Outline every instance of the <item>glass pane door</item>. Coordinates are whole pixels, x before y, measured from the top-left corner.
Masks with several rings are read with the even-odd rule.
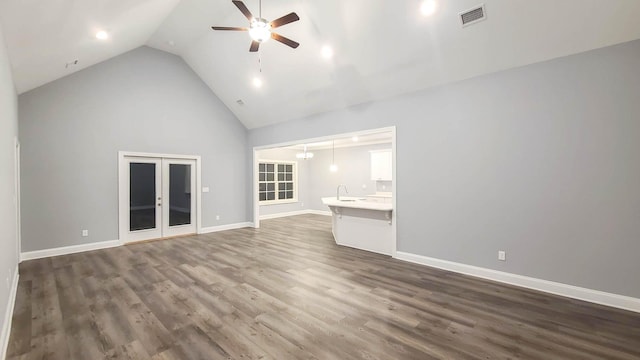
[[[187,164],[169,164],[169,226],[186,225],[191,224],[191,204],[192,200],[191,175],[191,165]]]
[[[127,186],[125,191],[128,204],[128,213],[126,219],[126,242],[139,241],[153,239],[162,237],[162,174],[161,159],[140,157],[125,158],[125,166],[124,171],[127,182]]]
[[[162,159],[163,167],[163,198],[166,205],[163,209],[163,237],[183,235],[196,233],[195,216],[196,207],[195,160],[173,159]]]
[[[124,226],[120,228],[121,235],[125,243],[190,234],[195,234],[197,230],[196,224],[197,220],[196,207],[197,196],[196,179],[196,160],[129,156],[125,156],[120,168],[120,223]]]
[[[156,164],[152,163],[130,162],[129,167],[130,179],[129,177],[130,199],[129,230],[134,231],[152,229],[157,228],[156,209],[156,183],[155,178],[156,168]]]

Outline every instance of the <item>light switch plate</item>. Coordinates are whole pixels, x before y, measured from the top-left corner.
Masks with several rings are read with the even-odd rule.
[[[83,237],[87,237],[88,235],[88,230],[82,230],[82,235]]]
[[[506,261],[506,252],[504,251],[498,251],[498,260],[502,261]]]
[[[208,193],[210,191],[209,187],[203,187],[202,190],[203,193]]]

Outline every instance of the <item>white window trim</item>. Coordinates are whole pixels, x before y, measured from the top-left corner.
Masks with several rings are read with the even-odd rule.
[[[298,163],[297,161],[279,160],[260,159],[257,162],[257,166],[261,163],[287,164],[293,165],[293,173],[294,193],[294,197],[291,199],[280,199],[265,201],[258,201],[259,205],[262,206],[274,205],[294,203],[298,202],[298,194],[299,190],[298,185],[298,171],[297,167]],[[276,184],[276,188],[275,192],[278,193],[277,186],[278,183],[277,178],[277,170],[275,173],[276,178],[275,182]],[[260,182],[258,177],[256,177],[258,188]],[[256,172],[259,173],[259,170]]]

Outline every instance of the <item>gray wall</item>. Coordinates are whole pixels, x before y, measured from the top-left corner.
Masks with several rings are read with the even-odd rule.
[[[640,270],[640,135],[640,70],[640,40],[480,77],[388,100],[249,131],[249,147],[394,125],[397,126],[397,204],[398,246],[401,251],[640,298],[640,282],[636,281]],[[497,261],[497,250],[507,251],[507,262]]]
[[[347,195],[341,188],[341,195],[346,196],[364,196],[376,193],[376,181],[371,180],[371,170],[370,150],[387,149],[391,149],[391,144],[385,144],[367,145],[345,148],[335,148],[335,161],[338,168],[338,172],[330,172],[329,167],[332,161],[332,150],[314,151],[313,165],[310,170],[309,175],[310,182],[309,203],[310,209],[316,210],[329,211],[328,207],[322,203],[321,197],[335,197],[337,185],[342,184],[346,185],[349,192]],[[387,191],[391,192],[391,186]]]
[[[147,47],[142,47],[18,96],[22,147],[22,251],[29,251],[118,239],[118,185],[117,154],[119,150],[145,152],[202,155],[202,185],[210,187],[211,192],[203,194],[202,219],[205,227],[246,221],[246,169],[250,167],[246,161],[246,129],[185,63],[179,57]],[[81,229],[89,229],[89,237],[81,237]],[[221,221],[214,219],[219,213]]]
[[[2,283],[0,283],[0,329],[5,329],[3,324],[10,319],[5,318],[6,310],[9,305],[10,286],[13,280],[14,273],[18,263],[17,222],[14,202],[15,194],[15,138],[18,134],[17,96],[13,81],[1,24],[0,25],[0,161],[0,210],[0,276]],[[0,344],[6,339],[0,337]],[[0,352],[0,359],[5,355]],[[9,336],[3,332],[2,336]]]

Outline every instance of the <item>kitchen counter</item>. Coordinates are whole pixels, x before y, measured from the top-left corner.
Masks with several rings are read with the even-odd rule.
[[[333,206],[347,208],[354,208],[371,210],[384,211],[392,211],[393,207],[391,203],[383,203],[367,201],[365,198],[353,197],[343,197],[341,196],[339,201],[334,197],[328,197],[322,198],[322,203],[330,207]]]
[[[340,197],[339,201],[334,197],[328,197],[322,198],[322,202],[329,207],[332,213],[332,230],[336,244],[388,255],[393,255],[393,239],[392,216],[393,207],[391,203],[372,202],[360,197]]]

